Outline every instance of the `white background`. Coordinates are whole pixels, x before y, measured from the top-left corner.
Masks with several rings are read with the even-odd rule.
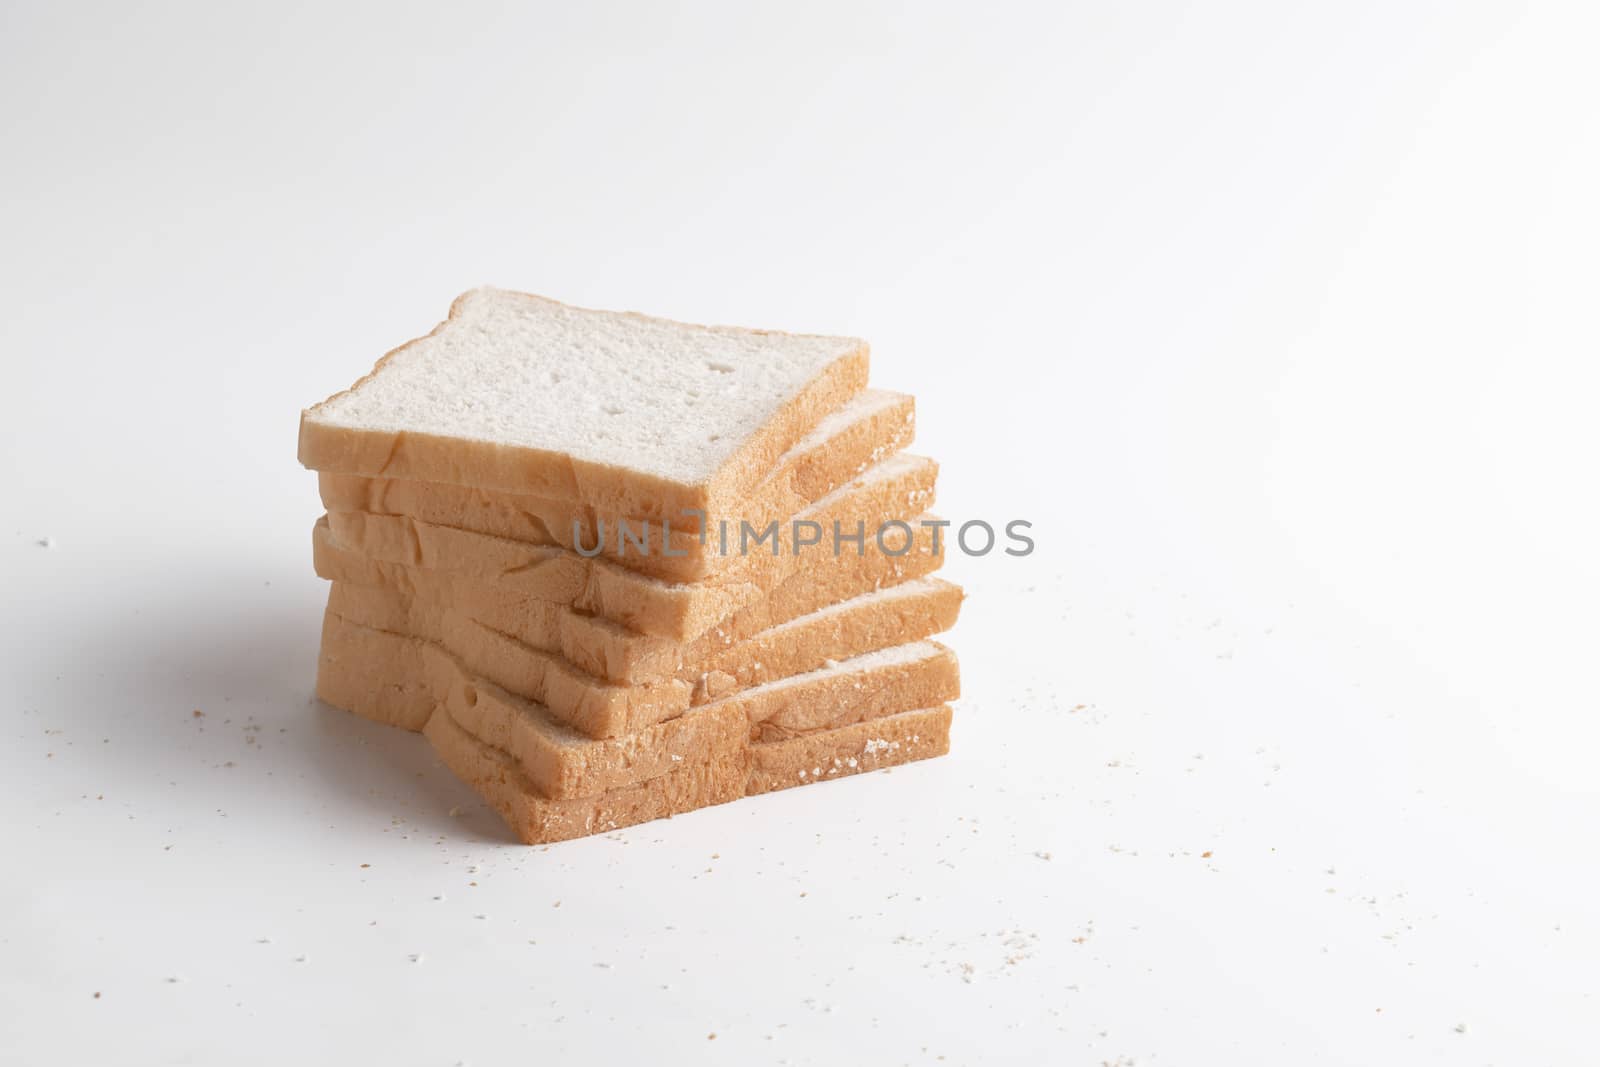
[[[0,1060],[19,1063],[556,1062],[1244,1064],[1573,1064],[1594,1059],[1600,511],[1595,490],[1600,129],[1590,4],[1245,4],[548,6],[6,5],[0,13],[0,470],[4,474],[0,561]],[[486,283],[693,320],[860,334],[872,340],[876,383],[918,394],[921,450],[942,461],[941,512],[1036,523],[1036,555],[951,562],[970,597],[957,632],[965,689],[950,758],[545,849],[521,848],[416,739],[333,712],[310,699],[323,589],[309,562],[316,484],[294,461],[298,410],[357,378],[383,350],[432,326],[460,290]]]

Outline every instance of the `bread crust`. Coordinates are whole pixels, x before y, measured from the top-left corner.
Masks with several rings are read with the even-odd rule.
[[[399,516],[334,511],[319,521],[313,535],[377,561],[407,565],[559,604],[640,632],[688,641],[752,602],[805,566],[829,567],[837,563],[826,544],[795,551],[793,524],[778,524],[775,553],[760,548],[731,558],[717,577],[695,582],[671,583],[643,575],[615,563],[551,545],[535,545]],[[879,466],[795,516],[796,521],[815,522],[823,530],[864,528],[875,532],[885,521],[912,519],[932,504],[938,465],[921,457],[902,456]]]
[[[952,710],[947,704],[936,707],[908,711],[774,743],[753,745],[750,750],[750,764],[746,787],[746,796],[821,782],[947,754],[949,750]]]
[[[838,779],[943,755],[949,751],[952,712],[948,705],[911,711],[794,740],[753,746],[598,795],[558,799],[541,794],[508,754],[472,736],[443,711],[434,714],[424,726],[424,734],[447,767],[497,811],[520,840],[529,845],[546,844],[609,831],[773,791]]]
[[[534,599],[482,582],[455,581],[427,570],[374,560],[336,545],[327,537],[313,537],[313,560],[318,576],[355,585],[383,586],[443,608],[453,609],[532,648],[557,653],[580,670],[610,682],[633,685],[669,680],[707,661],[715,652],[780,624],[865,593],[929,575],[943,563],[943,540],[934,552],[935,530],[920,524],[939,520],[926,514],[913,521],[916,537],[910,552],[894,557],[871,549],[859,556],[849,551],[805,567],[761,597],[687,642],[638,632],[551,602]]]
[[[326,613],[366,628],[419,638],[440,646],[458,658],[465,670],[518,696],[545,706],[555,718],[590,737],[620,736],[677,716],[695,706],[780,678],[815,670],[835,661],[930,637],[951,628],[958,617],[963,592],[952,583],[931,578],[906,587],[902,595],[865,595],[717,649],[704,662],[684,666],[673,679],[635,686],[616,685],[584,672],[559,655],[531,648],[448,607],[407,597],[393,589],[332,583]]]
[[[327,614],[317,692],[325,701],[382,722],[417,729],[442,708],[473,736],[519,759],[523,774],[546,796],[562,798],[602,792],[674,770],[679,762],[693,762],[722,747],[785,741],[955,699],[959,696],[959,666],[952,651],[932,641],[913,645],[914,659],[841,663],[837,669],[811,672],[750,689],[703,705],[664,721],[644,724],[618,737],[584,737],[545,708],[471,673],[462,661],[440,645],[351,623]],[[347,707],[334,699],[352,693],[362,697]]]
[[[446,713],[436,711],[424,724],[423,733],[447,767],[483,797],[525,844],[546,844],[613,830],[733,800],[743,796],[748,770],[748,750],[743,748],[688,765],[677,771],[599,795],[562,799],[549,798],[533,787],[513,758],[471,736]]]

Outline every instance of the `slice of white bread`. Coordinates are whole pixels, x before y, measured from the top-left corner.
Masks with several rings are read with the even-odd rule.
[[[680,770],[595,796],[555,799],[544,795],[531,785],[514,758],[472,737],[442,709],[428,717],[423,732],[444,764],[495,809],[525,844],[545,844],[601,833],[737,799],[745,794],[750,755],[745,745],[710,754],[708,758],[687,762]]]
[[[787,740],[751,745],[745,792],[751,795],[820,782],[948,754],[952,709],[947,705],[934,707],[905,711]]]
[[[775,626],[743,641],[713,649],[706,661],[681,669],[675,678],[636,686],[618,685],[592,676],[555,653],[534,649],[459,612],[380,586],[358,586],[336,581],[330,588],[327,614],[367,628],[420,638],[442,646],[458,658],[466,670],[514,694],[544,705],[556,719],[589,737],[620,737],[682,714],[690,708],[772,680],[822,668],[832,661],[927,638],[953,627],[963,598],[961,588],[937,578],[921,578],[852,598]]]
[[[399,516],[336,511],[326,515],[327,533],[337,544],[378,561],[403,564],[561,604],[641,632],[685,641],[705,631],[801,569],[837,566],[832,531],[874,537],[873,550],[895,552],[908,542],[906,529],[888,528],[880,545],[875,538],[885,520],[908,521],[932,503],[938,466],[930,459],[898,453],[797,514],[791,522],[774,523],[767,543],[756,547],[742,542],[743,530],[731,531],[729,545],[737,553],[715,577],[695,582],[665,582],[600,558],[587,558],[567,548],[521,542]],[[800,532],[813,543],[796,549],[794,522],[815,524]],[[844,544],[841,551],[854,552],[854,545]]]
[[[514,757],[471,736],[443,709],[430,716],[423,731],[444,764],[480,794],[525,844],[545,844],[614,830],[751,795],[849,776],[948,753],[951,708],[941,706],[904,712],[790,740],[750,746],[737,752],[718,751],[702,761],[686,762],[677,771],[594,796],[557,800],[544,795],[531,783]]]
[[[670,517],[670,523],[601,512],[568,500],[497,492],[456,484],[322,472],[318,478],[323,507],[330,513],[359,511],[379,515],[401,515],[431,523],[534,544],[600,549],[600,555],[641,573],[676,582],[696,581],[714,574],[728,558],[717,553],[717,540],[700,538],[697,515]],[[868,389],[831,414],[781,457],[776,467],[739,503],[739,515],[710,517],[710,530],[716,530],[719,519],[747,520],[759,530],[772,520],[783,520],[824,497],[909,444],[914,434],[914,400],[906,394]],[[620,536],[623,527],[635,534],[650,521],[653,551],[643,555]]]
[[[311,469],[373,477],[411,478],[578,501],[611,513],[652,518],[677,516],[686,508],[729,514],[792,445],[867,385],[868,345],[856,339],[689,325],[643,315],[581,309],[529,294],[479,288],[456,299],[446,320],[427,335],[391,351],[357,384],[302,413],[298,458]]]
[[[582,671],[611,682],[633,685],[670,680],[708,660],[715,650],[749,638],[769,628],[870,591],[931,574],[942,564],[944,543],[936,516],[924,515],[911,522],[917,536],[911,552],[894,557],[871,548],[859,557],[849,550],[829,566],[807,567],[689,643],[636,632],[607,620],[575,612],[572,608],[526,597],[488,583],[454,581],[428,570],[378,561],[334,544],[322,525],[313,540],[315,569],[322,578],[358,585],[391,587],[404,595],[462,613],[533,648],[557,653]]]
[[[724,744],[730,730],[754,743],[786,740],[949,700],[959,696],[959,667],[952,651],[929,641],[894,646],[735,694],[619,738],[597,739],[577,734],[542,705],[513,694],[469,672],[461,661],[437,644],[350,624],[330,614],[325,617],[317,694],[331,705],[392,725],[419,730],[439,707],[445,709],[470,734],[518,758],[525,776],[546,796],[562,798],[600,793],[674,771],[679,763],[701,759],[703,750]]]

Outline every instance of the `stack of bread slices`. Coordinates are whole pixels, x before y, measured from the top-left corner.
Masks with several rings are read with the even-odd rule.
[[[944,554],[941,523],[930,515],[937,464],[903,451],[914,431],[911,396],[867,388],[867,345],[855,339],[689,325],[633,314],[585,310],[525,294],[479,289],[459,297],[438,329],[386,355],[365,379],[302,414],[299,459],[318,473],[325,514],[313,528],[315,571],[332,582],[323,627],[316,693],[332,706],[425,734],[445,764],[480,793],[528,844],[583,836],[786,787],[811,784],[945,753],[959,680],[954,654],[931,638],[955,623],[962,591],[933,575]]]

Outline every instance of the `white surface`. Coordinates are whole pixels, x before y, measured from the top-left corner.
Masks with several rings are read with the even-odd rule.
[[[936,1062],[1466,1064],[1576,1063],[1592,1058],[1596,1005],[1596,551],[1597,83],[1587,5],[1091,5],[1056,15],[806,8],[806,15],[650,7],[443,17],[435,9],[199,6],[146,11],[10,4],[0,19],[0,291],[5,292],[0,768],[0,1060],[23,1063],[540,1062]],[[942,460],[941,512],[1034,520],[1039,553],[954,564],[971,597],[955,635],[966,687],[951,758],[542,850],[521,848],[409,738],[309,701],[322,588],[308,561],[316,485],[293,461],[297,413],[436,320],[444,300],[483,281],[678,317],[864,335],[874,344],[876,383],[918,393],[922,450]]]

